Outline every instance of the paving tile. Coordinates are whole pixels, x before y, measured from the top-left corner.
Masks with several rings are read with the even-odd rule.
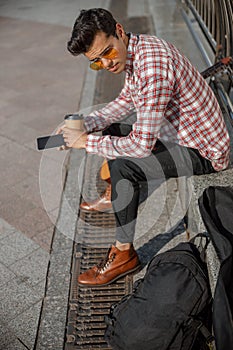
[[[27,281],[28,284],[32,287],[34,286],[44,279],[46,275],[50,256],[47,252],[40,248],[38,248],[38,249],[32,252],[32,253],[10,265],[10,268],[15,274],[17,276],[21,279]]]
[[[52,247],[52,256],[54,255],[59,256],[60,251],[61,252],[64,254],[68,254],[68,256],[70,256],[69,253],[73,248],[74,241],[67,236],[65,235],[56,228],[54,235],[54,241]],[[55,257],[56,261],[59,258]]]
[[[51,221],[49,217],[44,209],[40,207],[36,207],[32,209],[27,211],[24,215],[17,220],[17,228],[22,232],[28,237],[31,238],[44,231],[52,225]]]
[[[1,240],[0,249],[0,261],[6,266],[8,266],[21,259],[38,249],[39,246],[34,242],[22,234],[18,232],[13,232],[8,235],[8,236]]]
[[[0,234],[10,231],[12,231],[13,227],[11,225],[1,218],[0,219]]]
[[[33,349],[36,337],[37,327],[39,319],[41,308],[42,301],[40,299],[40,301],[36,303],[30,307],[25,311],[21,313],[15,318],[10,321],[9,324],[10,327],[15,330],[15,333],[18,339],[22,341],[27,347],[29,349]]]
[[[16,120],[16,121],[9,120],[9,121],[4,123],[4,134],[6,135],[15,142],[19,144],[23,145],[31,140],[35,140],[37,136],[37,131],[33,128],[26,125],[20,120]]]
[[[7,267],[5,266],[1,263],[0,264],[0,288],[4,288],[4,284],[11,280],[12,279],[16,277],[15,273]]]
[[[30,173],[35,173],[35,169],[37,174],[38,174],[39,163],[40,161],[41,156],[38,151],[29,149],[24,146],[12,141],[6,144],[4,144],[1,148],[0,158],[0,162],[2,162],[2,160],[7,159],[9,165],[10,164],[15,163],[25,167],[26,171]]]
[[[68,296],[70,288],[70,268],[71,268],[69,264],[67,264],[64,269],[64,273],[60,273],[61,267],[57,267],[57,269],[55,269],[54,273],[49,275],[47,286],[48,289],[47,294],[50,298],[51,297],[53,296],[58,297],[62,295],[66,295]]]
[[[54,231],[54,226],[50,226],[45,230],[36,234],[36,235],[32,237],[32,240],[36,243],[43,249],[49,253],[50,253],[51,247]]]
[[[0,144],[1,146],[7,143],[11,142],[10,139],[5,136],[0,135]]]
[[[68,151],[61,152],[54,150],[48,150],[43,155],[40,162],[39,174],[39,178],[40,192],[45,193],[50,192],[50,195],[53,191],[55,195],[60,197],[63,189],[66,173],[66,167],[69,156]],[[78,170],[76,174],[77,177]]]
[[[2,321],[4,320],[0,319],[0,340],[1,338],[0,345],[0,350],[13,349],[13,348],[13,344],[15,346],[18,341],[16,338],[16,336],[14,330],[10,328],[8,323]],[[22,349],[21,347],[16,347],[14,349]],[[22,348],[24,349],[26,348]]]
[[[15,331],[15,329],[10,327],[9,323],[3,322],[2,318],[0,321],[0,340],[1,338],[0,345],[0,350],[28,350],[28,347],[18,340]]]
[[[49,213],[60,206],[62,195],[64,183],[63,174],[61,167],[60,168],[59,163],[55,168],[48,166],[44,167],[43,165],[40,169],[39,181],[40,187],[40,193],[43,204],[44,209]],[[49,164],[50,162],[52,160],[49,160]],[[57,172],[56,174],[56,170],[57,168]],[[55,161],[54,164],[55,166]]]
[[[34,109],[33,111],[29,109],[25,109],[24,106],[18,106],[12,103],[10,103],[7,108],[3,107],[0,104],[0,117],[2,122],[10,122],[10,120],[13,124],[15,120],[15,116],[17,115],[17,119],[22,121],[27,126],[27,122],[32,120],[32,118],[41,117],[41,109]],[[1,132],[0,133],[2,136],[6,136]],[[41,119],[42,126],[44,124]]]
[[[15,90],[14,87],[9,88],[4,85],[1,85],[0,88],[0,101],[3,100],[9,100],[13,97],[17,96],[19,93],[19,91]],[[2,59],[4,59],[3,56]]]
[[[66,237],[72,240],[74,239],[75,230],[77,218],[78,213],[77,212],[76,208],[71,207],[70,204],[67,199],[65,199],[62,204],[61,213],[56,224],[56,226],[61,233]]]
[[[63,349],[64,338],[64,334],[66,325],[67,308],[63,306],[67,304],[67,294],[66,296],[52,297],[46,297],[44,301],[44,313],[42,313],[41,324],[40,330],[37,343],[37,349],[41,349],[45,350],[52,349],[50,350],[59,349]]]
[[[0,310],[1,320],[7,323],[12,320],[26,310],[31,306],[35,304],[41,300],[40,294],[31,288],[26,282],[21,279],[17,277],[15,279],[8,281],[0,291]]]
[[[14,339],[14,341],[10,343],[7,343],[7,347],[0,348],[2,350],[28,350],[28,346],[27,348],[25,344],[24,346],[18,339]]]
[[[32,289],[36,291],[36,292],[40,298],[44,298],[46,290],[46,276],[44,276],[45,278],[37,284],[32,287]]]
[[[48,214],[50,218],[52,223],[56,226],[57,221],[58,221],[60,210],[60,208],[58,207],[48,212]]]
[[[4,183],[4,186],[6,186],[10,187],[22,181],[28,177],[29,177],[30,174],[25,167],[19,164],[13,163],[12,163],[7,166],[2,167],[0,171],[0,183]]]
[[[7,185],[1,182],[0,185],[0,208],[4,207],[7,203],[15,199],[15,194],[11,189],[10,187],[6,186]],[[0,177],[1,179],[1,175],[0,173]]]
[[[16,160],[17,163],[21,163],[24,157],[26,149],[24,146],[20,145],[13,141],[12,141],[2,145],[1,150],[0,157],[0,161],[3,159],[7,159],[10,165],[12,160]]]
[[[9,104],[7,100],[2,100],[4,99],[0,100],[0,104],[1,108],[6,109],[7,109]]]
[[[17,231],[17,229],[11,225],[9,225],[6,221],[1,218],[0,219],[0,240],[7,238],[13,233]]]
[[[22,182],[17,183],[10,188],[18,195],[21,196],[26,199],[41,207],[43,207],[43,206],[40,194],[39,178],[40,177],[31,175],[26,178],[21,181]]]
[[[18,196],[16,193],[15,196],[14,196],[0,207],[0,217],[7,221],[15,227],[17,227],[17,222],[19,218],[23,216],[29,211],[34,208],[35,208],[35,204],[33,204],[33,202],[26,199],[21,196]]]
[[[0,171],[1,171],[8,167],[12,164],[8,158],[6,157],[2,157],[4,158],[0,158],[0,167],[1,165]],[[11,142],[10,140],[9,144]],[[0,155],[1,157],[1,153]]]
[[[48,106],[44,111],[43,114],[43,118],[42,120],[41,114],[36,113],[29,118],[29,116],[25,118],[25,124],[30,127],[36,130],[39,137],[40,136],[45,136],[53,133],[62,122],[63,124],[64,116],[69,113],[71,113],[74,111],[69,106],[61,105],[57,106],[57,102],[56,104]]]
[[[20,164],[22,164],[27,170],[30,174],[35,175],[37,176],[39,172],[39,167],[41,156],[37,150],[35,148],[35,150],[27,148],[25,153],[22,158]]]

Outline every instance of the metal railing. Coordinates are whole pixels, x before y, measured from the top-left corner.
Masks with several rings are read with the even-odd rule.
[[[222,57],[233,56],[233,0],[183,0],[183,1],[191,11],[198,23],[217,59]]]
[[[233,166],[233,82],[233,0],[181,0],[182,5],[181,10],[183,16],[207,66],[207,74],[210,70],[214,71],[210,75],[210,81],[209,83],[215,94],[221,106],[231,139],[231,160]],[[211,60],[208,54],[200,36],[197,32],[195,24],[198,24],[208,43],[215,57],[215,63]],[[221,67],[220,72],[218,69],[219,64]],[[226,65],[221,63],[228,62]]]

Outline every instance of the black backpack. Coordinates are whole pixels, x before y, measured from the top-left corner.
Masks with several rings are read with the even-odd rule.
[[[196,246],[192,242],[178,244],[175,248],[158,255],[153,258],[149,264],[144,278],[136,282],[133,292],[129,295],[123,297],[121,301],[111,307],[110,313],[105,319],[107,326],[105,334],[106,341],[111,345],[114,350],[199,350],[210,349],[213,339],[211,332],[211,313],[212,299],[209,285],[207,269],[205,264],[201,258],[200,253]]]
[[[213,310],[212,314],[213,326],[213,331],[215,339],[216,350],[233,350],[233,252],[233,186],[209,186],[203,193],[199,200],[199,204],[200,212],[209,236],[215,250],[219,266],[218,274],[215,272],[216,283],[213,295]]]

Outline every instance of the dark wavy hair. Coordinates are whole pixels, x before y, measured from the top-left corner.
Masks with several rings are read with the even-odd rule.
[[[97,33],[101,31],[106,33],[107,37],[111,36],[111,35],[116,37],[116,21],[110,12],[104,9],[100,8],[92,8],[94,9],[81,10],[80,14],[76,20],[72,32],[71,37],[67,44],[67,48],[70,53],[75,56],[84,53],[88,51]]]

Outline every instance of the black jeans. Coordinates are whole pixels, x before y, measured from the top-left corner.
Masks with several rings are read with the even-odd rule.
[[[176,178],[182,176],[188,177],[192,175],[196,175],[207,174],[215,172],[209,160],[203,158],[197,150],[181,146],[177,144],[169,142],[163,142],[158,140],[150,156],[143,158],[118,158],[108,162],[110,170],[112,187],[112,203],[116,220],[116,239],[123,243],[129,243],[133,242],[138,208],[140,201],[140,191],[143,185],[143,193],[146,194],[145,199],[150,192],[151,194],[151,188],[155,189],[154,184],[157,179],[159,184],[170,178]],[[115,136],[125,136],[131,131],[131,126],[124,124],[113,124],[103,133]]]

